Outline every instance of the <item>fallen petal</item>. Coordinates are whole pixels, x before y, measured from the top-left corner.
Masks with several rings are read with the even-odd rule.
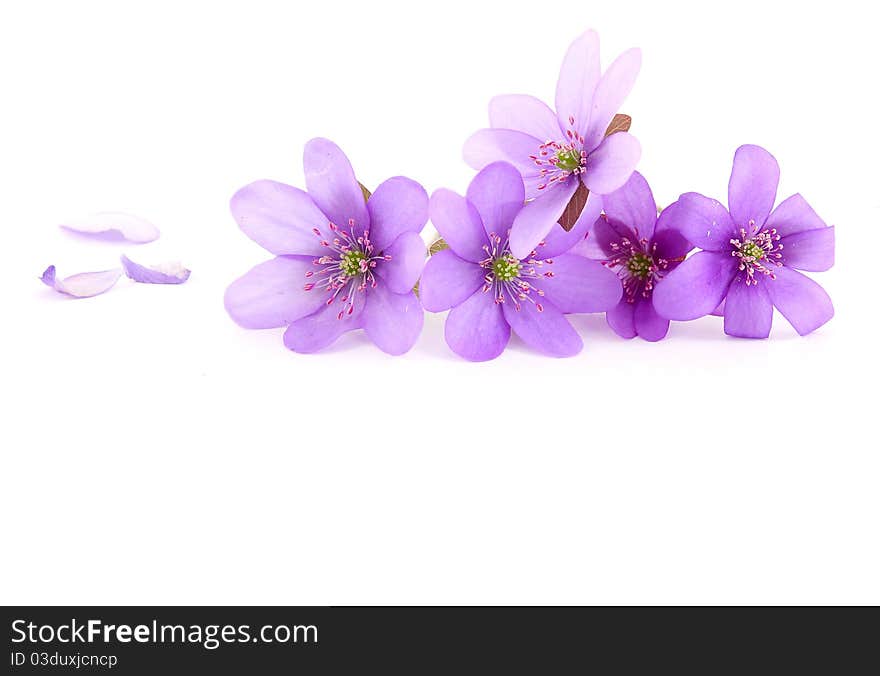
[[[121,255],[121,262],[125,273],[128,277],[136,282],[154,284],[181,284],[187,281],[192,272],[177,262],[167,263],[154,266],[147,266],[141,265],[131,260],[127,256]]]
[[[136,243],[147,243],[158,239],[160,233],[157,227],[148,221],[135,216],[120,212],[100,212],[83,218],[66,221],[60,227],[83,234],[90,235],[118,236],[126,240]]]
[[[122,273],[121,269],[117,268],[103,271],[78,273],[63,279],[57,278],[55,265],[51,265],[45,270],[40,279],[43,283],[61,293],[78,298],[85,298],[94,296],[104,293],[115,285]]]

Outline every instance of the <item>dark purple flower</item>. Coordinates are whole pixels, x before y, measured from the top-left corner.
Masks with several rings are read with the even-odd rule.
[[[772,155],[759,146],[743,145],[735,154],[728,195],[729,211],[717,201],[695,193],[683,194],[675,206],[675,224],[684,236],[703,250],[690,257],[666,277],[654,294],[654,306],[662,316],[675,320],[690,320],[712,313],[723,301],[724,330],[730,336],[765,339],[770,333],[774,305],[802,336],[808,334],[830,320],[834,311],[828,294],[814,281],[797,271],[824,271],[832,267],[834,260],[834,228],[826,225],[799,194],[789,197],[774,210],[780,168]]]
[[[625,338],[632,338],[637,335],[648,341],[657,341],[665,337],[669,327],[669,320],[657,314],[653,305],[653,293],[665,276],[679,264],[693,247],[675,228],[676,219],[674,206],[664,210],[658,220],[656,204],[650,188],[641,174],[634,172],[624,186],[603,198],[605,213],[596,222],[585,241],[576,250],[599,260],[616,272],[622,281],[624,293],[618,305],[606,313],[607,322],[617,334]]]
[[[491,164],[478,173],[469,186],[466,198],[446,189],[435,191],[430,200],[430,218],[450,248],[431,256],[425,268],[420,283],[420,298],[426,310],[438,312],[451,309],[445,324],[446,341],[452,350],[464,358],[475,361],[490,360],[501,354],[509,340],[511,329],[527,344],[552,356],[573,356],[582,349],[582,341],[565,317],[565,313],[602,312],[616,305],[621,296],[621,285],[615,274],[597,262],[578,255],[566,253],[572,244],[562,228],[554,229],[538,247],[521,259],[514,256],[509,245],[509,231],[523,203],[525,189],[519,172],[511,164],[500,162]]]
[[[590,190],[589,206],[599,195],[609,194],[623,185],[637,165],[641,152],[639,142],[629,133],[621,132],[605,137],[606,129],[633,86],[641,64],[641,50],[631,49],[619,56],[603,75],[600,69],[598,34],[589,30],[571,45],[562,64],[556,91],[556,113],[535,97],[523,95],[496,96],[490,103],[490,128],[479,131],[469,138],[464,147],[464,159],[477,170],[495,161],[508,161],[518,169],[525,183],[528,204],[518,215],[512,226],[510,245],[514,255],[523,258],[547,235],[559,219],[581,182]],[[584,212],[575,227],[581,238],[600,210],[601,206]]]
[[[239,190],[231,200],[231,210],[242,231],[277,257],[260,264],[230,285],[225,294],[225,306],[232,319],[245,328],[271,328],[287,326],[283,343],[295,352],[315,352],[333,343],[343,333],[361,327],[378,347],[389,354],[401,354],[411,349],[423,327],[423,312],[413,290],[424,264],[426,249],[419,233],[427,221],[428,195],[420,185],[405,177],[388,178],[367,200],[347,158],[336,145],[325,139],[314,139],[305,146],[303,161],[308,192],[274,181],[260,180]]]

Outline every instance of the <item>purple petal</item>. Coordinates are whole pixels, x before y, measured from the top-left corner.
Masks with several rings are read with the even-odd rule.
[[[429,208],[431,221],[450,248],[460,257],[477,263],[485,257],[484,247],[488,241],[480,216],[476,208],[465,198],[447,189],[437,189],[430,198]]]
[[[418,299],[411,290],[404,294],[393,293],[381,285],[369,290],[363,314],[363,327],[370,339],[383,351],[392,355],[400,355],[410,350],[415,343],[422,330],[424,318],[423,310]]]
[[[596,221],[600,216],[603,206],[602,197],[596,194],[590,194],[581,214],[572,229],[567,232],[560,226],[553,226],[543,241],[543,245],[539,245],[537,249],[537,257],[541,259],[550,258],[573,250],[577,246],[581,246]]]
[[[664,209],[657,220],[653,243],[656,247],[656,255],[669,261],[684,257],[693,249],[693,245],[684,237],[677,227],[679,221],[678,212],[680,206],[676,203]],[[671,265],[677,265],[676,261]]]
[[[178,263],[172,263],[149,267],[141,265],[122,255],[121,262],[125,273],[128,277],[136,282],[154,284],[182,284],[189,279],[191,271]]]
[[[409,178],[398,176],[389,179],[380,184],[372,194],[367,203],[370,219],[370,238],[376,250],[382,251],[405,232],[420,233],[428,219],[428,195],[422,186]]]
[[[55,288],[56,280],[56,268],[54,265],[50,265],[45,269],[40,278],[41,281],[46,285],[50,287]]]
[[[605,212],[608,218],[614,223],[626,226],[635,232],[637,240],[643,238],[650,241],[653,237],[657,218],[657,207],[649,185],[642,175],[637,172],[633,172],[625,184],[620,188],[604,196],[603,200]]]
[[[766,289],[773,304],[793,326],[800,335],[807,335],[827,322],[833,317],[834,311],[831,300],[823,288],[810,278],[787,267],[779,267],[774,270],[777,279],[766,281]],[[730,311],[726,307],[725,316]]]
[[[685,321],[695,319],[711,313],[720,303],[724,297],[737,270],[736,259],[728,254],[708,251],[701,251],[688,258],[662,280],[653,291],[653,308],[662,316],[668,319]]]
[[[478,265],[457,256],[452,250],[445,249],[430,257],[423,271],[419,285],[419,297],[424,308],[431,312],[445,311],[462,303],[483,285],[486,271]]]
[[[87,298],[102,294],[114,286],[122,274],[122,270],[118,268],[102,271],[78,273],[63,279],[57,279],[56,269],[53,264],[45,270],[40,278],[43,283],[63,294],[77,298]]]
[[[723,317],[724,315],[724,310],[726,301],[722,301],[710,314],[714,316]]]
[[[330,345],[346,332],[361,328],[366,293],[355,292],[353,301],[351,314],[344,313],[340,319],[340,306],[335,303],[331,305],[322,304],[321,309],[290,324],[284,334],[283,339],[285,345],[288,349],[301,353],[314,353]]]
[[[540,273],[552,273],[552,277],[546,277],[534,283],[558,309],[565,313],[579,313],[604,312],[616,306],[622,296],[622,285],[617,275],[599,262],[574,254],[562,254],[536,270]]]
[[[659,341],[665,337],[669,328],[669,320],[661,316],[656,312],[651,299],[645,299],[635,304],[634,317],[635,330],[642,339],[651,342]]]
[[[309,195],[300,189],[270,180],[260,180],[245,186],[235,193],[230,202],[230,209],[241,230],[259,245],[276,255],[305,255],[322,256],[325,252],[320,243],[322,237],[315,234],[313,229],[317,228],[324,233],[323,237],[329,237],[328,218],[315,204]]]
[[[309,195],[321,211],[336,225],[348,229],[350,219],[354,219],[355,227],[360,231],[370,229],[370,220],[363,192],[356,178],[349,160],[338,146],[327,139],[315,138],[307,143],[304,150],[303,161],[306,183]]]
[[[518,310],[511,302],[502,304],[504,316],[513,331],[527,344],[533,348],[551,356],[560,357],[570,357],[579,353],[583,347],[583,342],[561,311],[550,302],[542,302],[540,311],[534,303],[522,303]]]
[[[616,306],[606,312],[606,320],[608,324],[616,334],[623,338],[629,339],[634,338],[637,334],[635,327],[634,319],[635,303],[630,303],[625,300],[621,300]]]
[[[105,236],[109,235],[121,238],[136,243],[145,243],[155,241],[160,235],[158,228],[150,222],[135,216],[120,212],[99,212],[83,218],[65,221],[60,227],[83,234],[90,235]]]
[[[501,95],[493,98],[489,105],[489,116],[491,128],[509,129],[521,132],[542,141],[559,140],[563,135],[555,114],[545,103],[534,97],[526,95]]]
[[[641,50],[634,48],[622,53],[603,74],[595,91],[592,102],[592,108],[585,138],[584,148],[592,149],[599,145],[611,121],[632,89],[641,67]]]
[[[825,271],[833,267],[835,255],[835,239],[834,226],[797,232],[784,237],[779,241],[783,248],[782,252],[784,264],[789,267],[801,270],[817,272]]]
[[[420,235],[411,231],[400,235],[384,252],[386,256],[390,256],[390,260],[379,261],[376,271],[392,293],[403,294],[412,291],[424,267],[427,249]]]
[[[483,129],[476,132],[466,140],[463,150],[463,156],[466,163],[478,171],[495,162],[502,161],[512,163],[524,178],[537,178],[540,174],[540,169],[530,157],[536,154],[544,140],[532,136],[522,132],[508,129]]]
[[[305,292],[306,273],[315,269],[310,257],[278,257],[256,266],[229,286],[226,291],[224,299],[225,308],[233,320],[244,328],[257,329],[281,327],[314,312],[324,304],[329,295],[317,288]]]
[[[561,129],[568,129],[572,127],[571,119],[574,119],[574,130],[583,135],[587,125],[594,92],[599,82],[601,73],[598,34],[590,29],[572,43],[564,58],[557,84],[555,103],[558,122]]]
[[[635,240],[635,234],[629,227],[609,220],[604,215],[600,215],[595,221],[586,238],[583,246],[578,247],[576,253],[597,260],[606,260],[614,256],[612,245],[620,242],[624,237],[631,240]]]
[[[759,339],[768,337],[771,330],[773,307],[766,289],[767,285],[762,280],[757,284],[747,286],[743,281],[736,282],[730,285],[727,295],[723,314],[724,320],[724,330],[726,334],[737,337]]]
[[[637,138],[626,132],[618,132],[604,139],[597,148],[590,153],[585,171],[582,175],[583,182],[591,191],[602,195],[606,195],[616,190],[625,184],[635,169],[641,156],[641,148]]]
[[[558,221],[577,188],[577,178],[571,178],[561,183],[548,188],[521,209],[514,220],[510,235],[510,248],[513,255],[520,259],[526,258],[548,234]]]
[[[821,219],[800,194],[795,194],[788,198],[778,205],[769,217],[764,225],[765,230],[774,228],[782,238],[798,232],[817,229],[826,227],[826,223]]]
[[[505,162],[497,162],[486,166],[473,179],[467,189],[466,198],[478,211],[487,235],[494,234],[504,238],[511,226],[515,217],[523,207],[525,200],[524,184],[520,175],[514,166]]]
[[[733,222],[740,228],[747,228],[753,224],[758,228],[764,225],[775,201],[780,173],[778,163],[772,155],[761,147],[753,145],[743,145],[736,151],[728,191],[728,205]]]
[[[669,223],[680,231],[682,235],[694,245],[704,250],[729,252],[731,250],[730,239],[739,237],[740,233],[733,223],[728,212],[720,202],[696,193],[686,193],[671,207],[673,214],[667,217]]]
[[[447,344],[458,355],[471,361],[486,361],[498,357],[506,347],[510,336],[510,327],[504,318],[501,306],[495,303],[493,294],[478,290],[462,303],[450,311],[445,324],[445,336]]]

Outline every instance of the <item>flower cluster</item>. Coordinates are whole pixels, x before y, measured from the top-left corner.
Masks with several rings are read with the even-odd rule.
[[[554,357],[573,356],[582,349],[582,340],[565,315],[604,312],[609,326],[621,337],[658,341],[668,335],[670,320],[685,321],[711,314],[723,315],[727,335],[761,339],[769,336],[774,306],[802,336],[825,324],[834,312],[825,290],[799,271],[824,271],[834,264],[834,228],[826,225],[799,194],[774,207],[779,177],[778,162],[765,149],[747,144],[736,151],[728,192],[728,209],[712,198],[688,192],[660,212],[646,179],[635,170],[641,153],[638,141],[628,131],[630,119],[617,113],[637,77],[641,61],[640,50],[628,50],[602,74],[597,35],[590,30],[573,43],[565,57],[556,89],[555,112],[536,98],[521,95],[497,97],[490,102],[490,128],[476,132],[464,145],[465,160],[478,171],[463,196],[442,187],[429,196],[419,184],[405,177],[389,178],[371,194],[357,180],[346,155],[330,141],[316,138],[306,145],[303,161],[307,191],[265,179],[244,187],[232,198],[231,210],[242,231],[274,255],[231,284],[225,295],[226,311],[245,328],[285,328],[284,344],[296,352],[313,352],[326,347],[347,331],[361,329],[382,350],[395,356],[411,349],[423,328],[423,311],[447,312],[445,341],[456,354],[473,361],[491,360],[503,352],[513,331],[528,346]],[[429,219],[442,237],[428,251],[421,233]]]

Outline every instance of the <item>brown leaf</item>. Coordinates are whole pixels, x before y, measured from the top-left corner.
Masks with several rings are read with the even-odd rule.
[[[371,191],[365,187],[362,183],[358,182],[364,196],[365,201],[368,201],[371,196]]]
[[[441,238],[439,238],[431,244],[428,250],[430,255],[435,255],[441,251],[449,248],[448,244]]]
[[[624,114],[616,114],[609,125],[605,133],[606,137],[618,132],[626,132],[630,129],[632,121],[631,116]]]
[[[581,214],[589,196],[589,191],[583,183],[578,180],[578,187],[565,209],[561,217],[558,222],[564,230],[571,231]]]

